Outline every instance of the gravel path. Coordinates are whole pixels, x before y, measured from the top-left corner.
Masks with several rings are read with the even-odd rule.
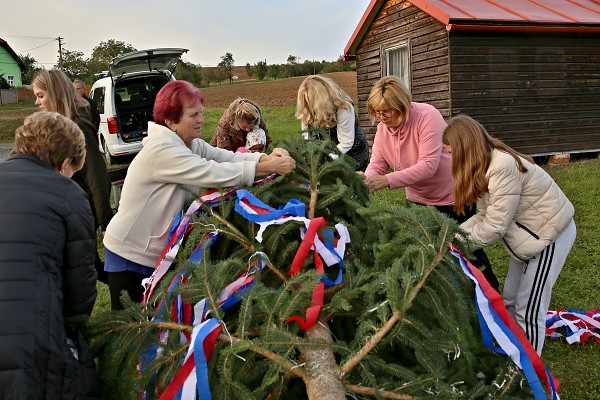
[[[10,143],[0,143],[0,160],[4,160],[8,155],[10,152],[12,148],[12,144]]]

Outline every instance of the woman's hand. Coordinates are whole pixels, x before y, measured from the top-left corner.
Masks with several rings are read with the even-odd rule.
[[[274,148],[272,152],[271,151],[271,156],[280,157],[285,156],[289,156],[289,152],[286,150],[282,148]]]
[[[270,155],[265,155],[261,157],[258,164],[257,163],[255,174],[259,176],[269,175],[274,173],[282,175],[287,175],[295,169],[296,163],[294,159],[290,157],[288,151],[276,147]]]
[[[368,187],[369,188],[369,192],[374,192],[385,188],[389,188],[389,182],[386,176],[384,175],[375,175],[373,176],[365,177],[365,183]]]

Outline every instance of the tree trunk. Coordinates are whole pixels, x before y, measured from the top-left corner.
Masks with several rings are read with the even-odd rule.
[[[310,378],[305,382],[308,398],[310,400],[345,400],[345,390],[341,382],[340,377],[339,369],[332,350],[323,345],[301,347],[302,358],[306,364],[305,369],[309,372]],[[324,321],[319,320],[315,325],[306,332],[306,337],[312,340],[331,343],[333,342],[332,337],[328,328]]]

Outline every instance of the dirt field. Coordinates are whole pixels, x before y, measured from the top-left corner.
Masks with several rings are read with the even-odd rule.
[[[220,86],[207,88],[200,88],[206,99],[205,106],[212,108],[225,108],[234,100],[238,97],[248,98],[256,102],[259,106],[268,107],[276,107],[295,106],[297,93],[298,88],[305,77],[297,77],[293,78],[272,81],[263,82],[256,80],[248,81],[248,83],[224,84]],[[343,90],[347,92],[357,105],[357,93],[356,72],[339,72],[337,73],[325,74],[341,86]]]

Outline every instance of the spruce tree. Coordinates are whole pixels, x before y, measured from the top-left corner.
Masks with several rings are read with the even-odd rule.
[[[330,142],[298,140],[283,144],[297,162],[297,169],[290,176],[273,178],[250,189],[259,200],[276,208],[295,198],[306,206],[306,218],[323,217],[327,224],[318,232],[324,237],[335,231],[334,225],[340,223],[348,228],[351,242],[346,245],[341,283],[327,287],[317,323],[305,331],[298,322],[287,320],[292,316],[304,317],[317,281],[314,253],[310,251],[297,275],[287,274],[302,241],[299,232],[304,223],[292,221],[265,229],[262,242],[255,240],[259,227],[235,211],[235,199],[225,200],[212,207],[205,204],[192,217],[192,226],[172,268],[145,307],[123,298],[127,309],[98,316],[91,321],[90,328],[104,383],[109,383],[110,397],[132,398],[143,388],[147,398],[157,398],[180,368],[189,343],[184,339],[193,327],[172,321],[169,306],[162,310],[155,308],[161,302],[170,305],[180,293],[189,305],[206,298],[212,316],[218,318],[222,327],[208,365],[210,390],[213,399],[407,399],[431,397],[440,398],[531,398],[531,392],[508,358],[494,354],[483,345],[473,302],[473,287],[446,248],[459,230],[455,222],[430,207],[404,207],[375,204],[349,156],[331,160],[335,148]],[[238,304],[224,311],[215,304],[224,287],[246,272],[257,251],[264,253],[265,268],[255,271],[255,283],[241,294]],[[196,257],[189,258],[200,241],[216,230],[217,238]],[[167,290],[177,273],[186,277],[172,291]],[[332,281],[339,272],[340,264],[324,270]],[[148,349],[160,347],[160,352],[148,358]],[[137,369],[140,358],[147,359],[141,372]]]

